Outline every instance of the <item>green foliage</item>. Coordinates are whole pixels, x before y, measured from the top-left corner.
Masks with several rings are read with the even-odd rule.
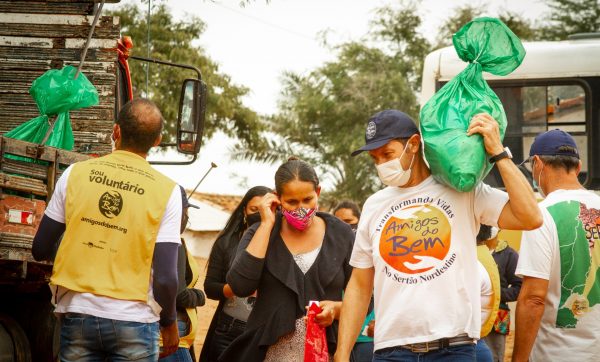
[[[566,39],[568,35],[577,33],[600,32],[600,0],[547,0],[547,3],[551,10],[547,17],[546,23],[540,30],[542,38],[549,40],[559,40]]]
[[[380,9],[378,19],[372,23],[372,31],[368,40],[364,42],[348,42],[332,49],[337,53],[337,59],[318,68],[307,75],[289,73],[284,75],[282,97],[279,107],[279,113],[269,120],[269,131],[275,135],[268,148],[250,150],[239,147],[233,152],[237,158],[252,159],[274,162],[284,161],[292,154],[316,166],[321,176],[335,187],[324,195],[324,202],[331,205],[338,199],[351,199],[362,202],[380,186],[372,161],[365,154],[355,157],[350,156],[350,152],[364,144],[364,130],[369,117],[379,111],[390,108],[401,109],[417,119],[418,106],[415,94],[420,81],[422,59],[429,50],[429,43],[415,30],[421,22],[413,6],[397,10],[386,8]],[[404,21],[410,22],[414,28],[401,26]],[[379,46],[368,46],[369,41]]]
[[[502,21],[523,41],[529,41],[538,40],[540,36],[539,31],[530,21],[524,18],[518,13],[507,10],[505,10],[498,15],[498,18]]]
[[[451,15],[445,20],[440,27],[435,48],[436,49],[452,45],[452,35],[455,33],[466,24],[475,18],[481,16],[483,10],[479,7],[474,5],[466,5],[455,8]]]
[[[424,57],[431,51],[431,45],[425,37],[418,30],[422,23],[421,17],[418,15],[416,6],[412,3],[408,3],[398,9],[388,6],[380,8],[376,11],[376,18],[371,22],[372,32],[376,40],[383,41],[384,45],[383,49],[391,49],[396,61],[401,63],[402,67],[401,72],[409,77],[409,81],[415,90],[420,90],[422,73],[423,61]]]
[[[232,137],[237,137],[245,147],[252,147],[262,142],[259,133],[263,127],[256,113],[242,104],[242,97],[248,93],[248,89],[233,83],[229,76],[220,72],[218,65],[207,56],[202,48],[193,43],[202,35],[206,25],[196,16],[183,21],[174,20],[165,4],[161,3],[152,8],[150,24],[151,48],[150,57],[176,63],[193,65],[200,69],[204,80],[208,86],[208,94],[205,136],[209,137],[218,129]],[[174,140],[181,85],[185,78],[196,78],[195,72],[172,67],[152,64],[149,69],[148,92],[149,97],[158,104],[167,122],[164,135],[170,142]],[[129,3],[110,13],[120,17],[123,35],[131,36],[134,44],[133,55],[146,57],[148,52],[147,31],[147,14],[145,10]],[[146,95],[146,63],[130,60],[134,96]]]
[[[233,152],[235,158],[272,162],[282,162],[292,155],[298,156],[318,168],[320,176],[335,186],[325,196],[325,203],[333,204],[335,200],[350,199],[362,202],[380,186],[374,167],[367,155],[350,157],[350,152],[364,144],[364,128],[369,117],[380,110],[391,108],[403,110],[416,119],[418,112],[416,95],[420,89],[423,60],[432,49],[452,45],[452,35],[468,22],[483,14],[484,9],[478,6],[468,5],[456,8],[441,26],[434,47],[429,43],[419,30],[422,22],[414,2],[404,2],[398,7],[386,6],[376,11],[369,34],[359,41],[345,43],[331,49],[336,55],[336,59],[315,69],[307,75],[288,73],[284,75],[282,95],[278,113],[267,120],[266,144],[250,149],[242,145],[235,148]],[[570,11],[553,6],[553,28],[566,29],[583,17],[583,23],[592,24],[598,1],[581,0],[577,1],[549,0],[552,4],[575,3],[587,3],[588,10],[573,6]],[[514,12],[503,10],[498,16],[522,40],[536,40],[548,36],[529,20]],[[598,28],[588,27],[588,32]]]
[[[452,15],[444,21],[440,28],[435,49],[452,45],[452,35],[466,24],[475,18],[482,16],[483,12],[483,8],[472,5],[465,5],[454,9]],[[502,21],[523,41],[532,40],[538,40],[540,36],[539,30],[527,19],[515,12],[508,10],[503,10],[496,16]]]

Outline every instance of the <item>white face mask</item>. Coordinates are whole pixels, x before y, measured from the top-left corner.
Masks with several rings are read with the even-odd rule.
[[[111,152],[115,151],[116,147],[114,136],[114,132],[113,133],[112,132],[110,137],[111,145]]]
[[[411,174],[411,170],[414,160],[415,155],[413,155],[409,168],[406,170],[404,170],[400,161],[400,160],[405,153],[409,144],[408,141],[400,157],[389,161],[382,164],[376,165],[378,175],[383,184],[389,186],[402,187],[407,184],[410,178]]]
[[[533,181],[533,185],[544,199],[546,196],[546,195],[542,189],[541,184],[541,176],[545,165],[542,162],[542,169],[539,173],[537,183],[534,176],[533,178],[533,174],[532,172]]]

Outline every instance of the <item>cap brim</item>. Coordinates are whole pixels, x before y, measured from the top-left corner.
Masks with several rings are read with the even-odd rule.
[[[391,139],[386,139],[367,144],[356,150],[351,153],[351,156],[355,156],[365,151],[368,151],[376,149],[385,145],[390,142],[393,138],[389,138]]]

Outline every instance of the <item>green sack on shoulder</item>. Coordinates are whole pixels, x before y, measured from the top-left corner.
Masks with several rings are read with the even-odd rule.
[[[425,146],[425,155],[435,179],[461,192],[471,191],[489,172],[493,166],[488,160],[482,139],[480,135],[467,136],[467,131],[471,118],[478,113],[488,113],[498,122],[501,139],[503,139],[507,123],[506,117],[501,101],[483,78],[483,71],[502,76],[510,73],[520,65],[525,55],[525,51],[518,37],[503,23],[496,18],[476,18],[464,26],[453,36],[453,43],[459,57],[464,61],[469,63],[467,67],[441,88],[423,107],[420,113],[420,126]]]

